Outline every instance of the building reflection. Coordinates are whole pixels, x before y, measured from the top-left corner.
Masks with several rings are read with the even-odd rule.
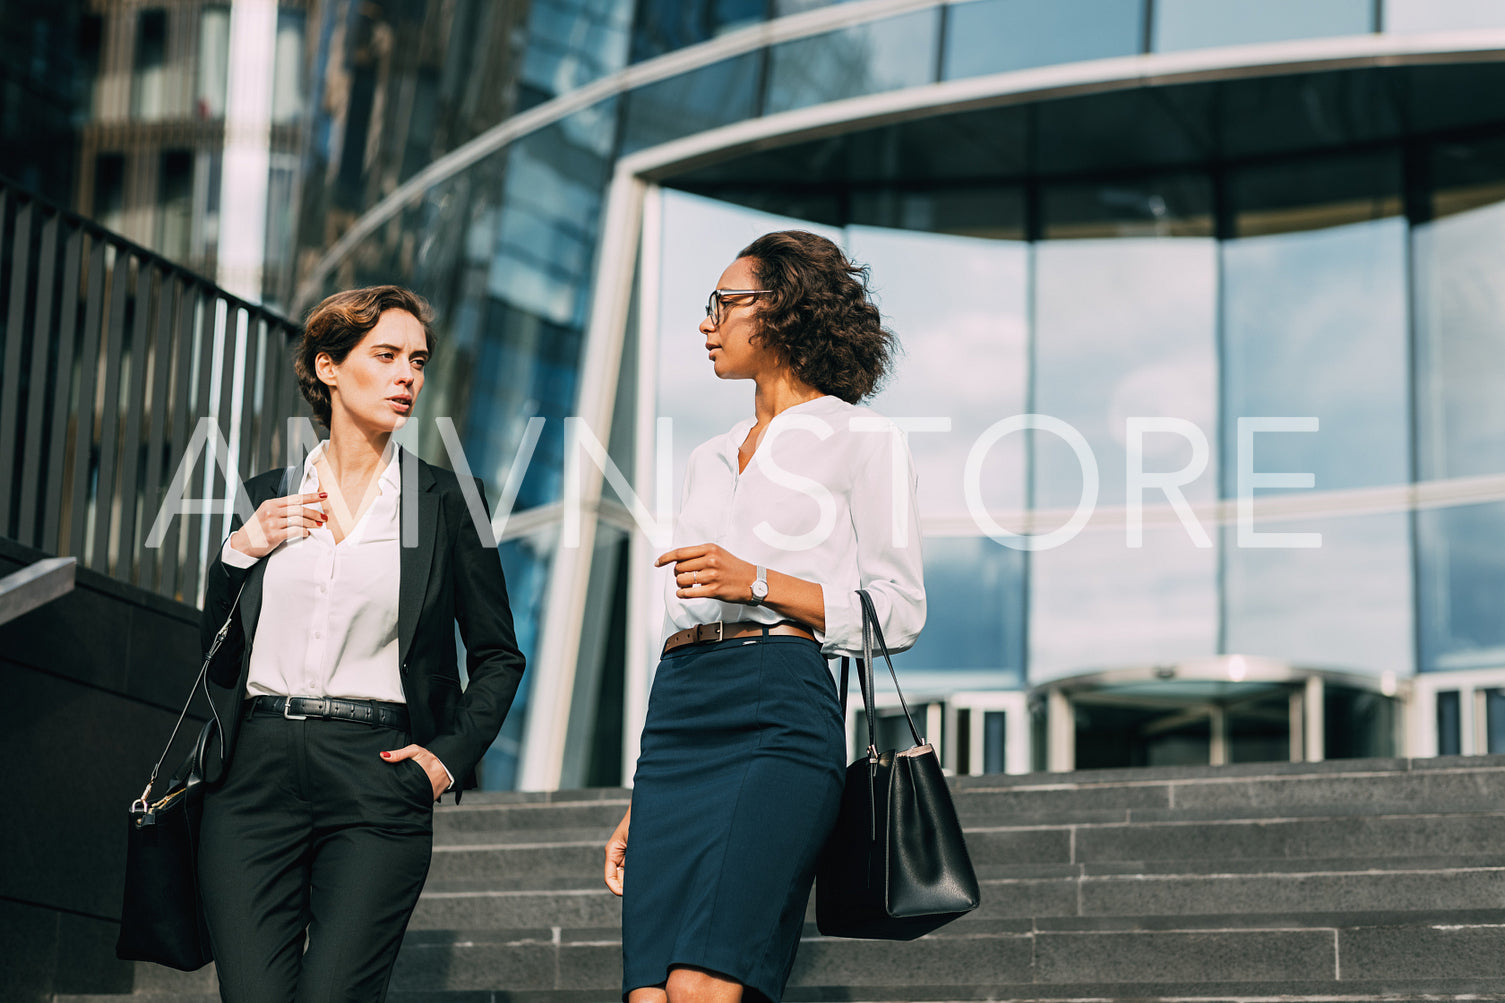
[[[906,660],[958,770],[1347,754],[1505,751],[1505,632],[1489,598],[1505,590],[1505,501],[1487,479],[1503,475],[1505,288],[1497,262],[1505,201],[1505,71],[1489,41],[1505,24],[1500,4],[1470,0],[985,0],[892,7],[784,0],[450,2],[17,0],[0,43],[0,172],[243,296],[295,315],[335,287],[399,280],[435,304],[441,345],[412,445],[435,459],[447,454],[436,418],[454,421],[466,461],[496,501],[514,492],[501,544],[524,648],[566,713],[543,726],[530,690],[485,764],[487,786],[613,783],[627,775],[656,632],[639,528],[612,490],[585,515],[596,531],[588,558],[563,560],[570,418],[594,407],[606,455],[646,496],[654,459],[649,421],[671,417],[676,458],[746,409],[702,369],[694,331],[707,284],[755,232],[795,224],[831,234],[867,263],[909,356],[876,407],[893,415],[949,419],[950,432],[916,431],[933,626]],[[971,516],[963,478],[971,445],[998,419],[1030,411],[1070,422],[1099,464],[1098,505],[1112,516],[1056,550],[1001,546]],[[990,449],[976,488],[987,509],[1026,520],[1069,513],[1083,489],[1079,458],[1058,436],[1038,431],[1005,438]],[[1269,529],[1322,535],[1318,550],[1242,547],[1231,517],[1240,479],[1240,417],[1315,417],[1319,432],[1260,435],[1257,470],[1310,472],[1318,496]],[[1206,527],[1200,539],[1164,504],[1137,547],[1125,542],[1132,444],[1148,470],[1171,473],[1194,462],[1201,442],[1206,463],[1180,490]],[[1179,423],[1131,441],[1128,417]],[[603,316],[620,305],[610,353],[601,353]],[[640,189],[619,235],[607,222]]]

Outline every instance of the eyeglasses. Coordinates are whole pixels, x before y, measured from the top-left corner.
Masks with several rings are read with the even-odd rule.
[[[753,289],[716,289],[711,292],[705,307],[706,316],[711,318],[713,325],[719,326],[723,318],[723,305],[725,300],[745,296],[754,296],[771,293],[771,290]]]

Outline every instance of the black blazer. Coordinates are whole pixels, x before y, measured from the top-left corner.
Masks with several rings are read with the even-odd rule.
[[[400,455],[402,481],[399,522],[401,527],[398,633],[401,681],[410,717],[413,741],[436,755],[456,779],[457,789],[475,786],[474,769],[496,736],[514,698],[524,669],[524,658],[517,646],[501,563],[495,545],[478,534],[455,473],[431,466],[404,449]],[[233,755],[261,606],[265,559],[246,570],[224,565],[217,551],[208,569],[200,635],[206,652],[240,592],[239,613],[209,672],[208,689],[224,739],[209,742],[205,780],[220,780]],[[271,470],[245,482],[253,509],[266,500],[295,493],[301,480],[302,467]],[[468,683],[462,693],[454,642],[454,624],[458,623],[467,654]],[[475,485],[483,507],[486,499],[479,480]]]

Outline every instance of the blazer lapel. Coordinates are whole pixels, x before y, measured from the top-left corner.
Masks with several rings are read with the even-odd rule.
[[[437,536],[440,496],[434,489],[436,480],[431,470],[417,457],[404,449],[400,453],[401,484],[399,500],[400,522],[400,558],[398,632],[400,664],[405,665],[423,606]]]

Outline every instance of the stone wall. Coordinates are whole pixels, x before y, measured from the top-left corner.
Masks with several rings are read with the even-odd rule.
[[[115,959],[128,805],[139,794],[198,669],[198,610],[80,568],[75,591],[0,627],[0,675],[8,695],[7,725],[0,733],[0,763],[4,764],[3,802],[7,818],[0,831],[0,984],[9,1003],[50,1000],[54,993],[130,992],[133,966]],[[49,556],[0,538],[0,578]],[[162,770],[166,775],[179,763],[198,728],[185,726],[187,734]]]

